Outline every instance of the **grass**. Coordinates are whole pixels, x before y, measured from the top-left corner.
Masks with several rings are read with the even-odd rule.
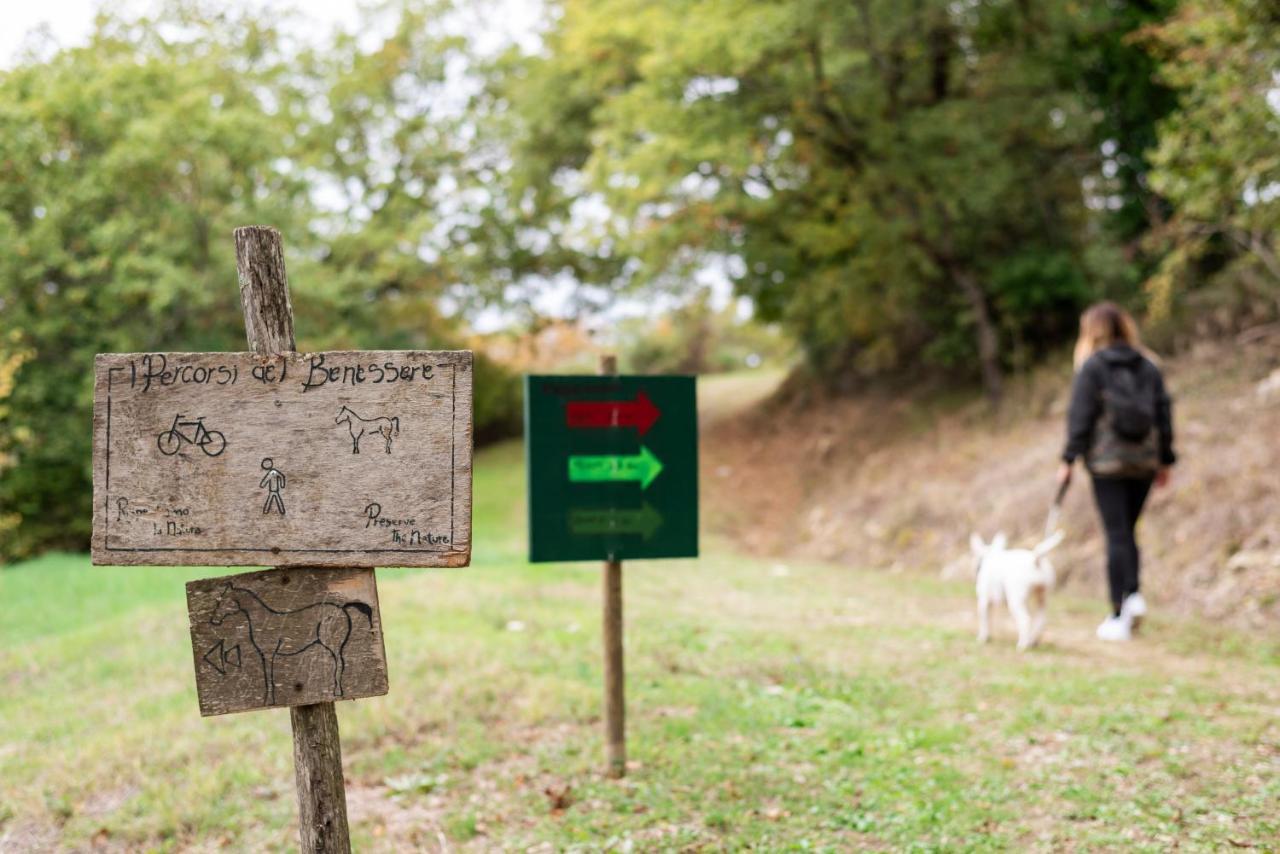
[[[392,692],[339,707],[354,839],[358,851],[460,848],[847,850],[854,847],[908,850],[1218,849],[1233,845],[1273,846],[1280,835],[1280,663],[1275,649],[1204,624],[1154,621],[1145,640],[1128,647],[1103,647],[1089,638],[1097,604],[1064,597],[1054,600],[1048,646],[1030,655],[1015,654],[1008,626],[989,647],[973,644],[968,585],[826,564],[784,564],[739,558],[722,543],[709,542],[704,559],[631,564],[626,569],[630,775],[620,782],[601,776],[599,571],[593,564],[532,566],[523,563],[521,448],[508,444],[476,458],[475,561],[470,569],[379,571]],[[0,573],[0,850],[67,848],[292,850],[296,845],[288,715],[279,710],[201,720],[196,708],[182,581],[213,570],[90,567],[84,555],[53,555]]]

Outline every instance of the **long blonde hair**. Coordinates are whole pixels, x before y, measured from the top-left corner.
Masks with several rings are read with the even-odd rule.
[[[1151,359],[1151,354],[1142,346],[1137,325],[1132,316],[1122,308],[1109,300],[1091,305],[1081,314],[1079,335],[1074,351],[1074,366],[1077,371],[1092,354],[1116,343],[1125,343]]]

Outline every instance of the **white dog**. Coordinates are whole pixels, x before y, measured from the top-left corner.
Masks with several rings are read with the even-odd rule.
[[[976,572],[977,576],[976,587],[979,623],[978,642],[986,643],[990,636],[990,609],[992,604],[1004,599],[1018,627],[1018,650],[1026,650],[1038,642],[1045,627],[1048,594],[1055,583],[1054,569],[1045,556],[1062,541],[1063,533],[1060,529],[1032,549],[1006,549],[1006,539],[1004,533],[998,533],[990,544],[985,544],[978,534],[972,534],[970,544],[977,561]]]

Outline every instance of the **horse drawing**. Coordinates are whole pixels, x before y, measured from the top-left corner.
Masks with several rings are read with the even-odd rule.
[[[360,454],[359,445],[361,438],[367,434],[379,434],[385,439],[385,452],[390,455],[393,436],[399,436],[399,417],[387,417],[363,418],[348,407],[344,405],[335,419],[335,424],[347,424],[352,440],[352,454]]]
[[[333,687],[335,696],[342,697],[345,662],[344,651],[354,628],[350,610],[354,609],[365,616],[371,631],[373,610],[370,605],[356,600],[344,603],[318,602],[295,610],[278,610],[266,604],[257,593],[227,582],[221,589],[210,624],[217,625],[238,613],[247,619],[250,642],[262,662],[264,683],[264,705],[275,704],[274,668],[277,658],[296,656],[318,646],[328,652],[333,662]]]

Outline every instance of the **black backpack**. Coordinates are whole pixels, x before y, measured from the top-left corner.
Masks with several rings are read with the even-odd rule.
[[[1156,390],[1147,370],[1141,361],[1132,366],[1107,365],[1102,393],[1103,405],[1111,427],[1119,438],[1129,442],[1141,443],[1150,436],[1156,425]]]

